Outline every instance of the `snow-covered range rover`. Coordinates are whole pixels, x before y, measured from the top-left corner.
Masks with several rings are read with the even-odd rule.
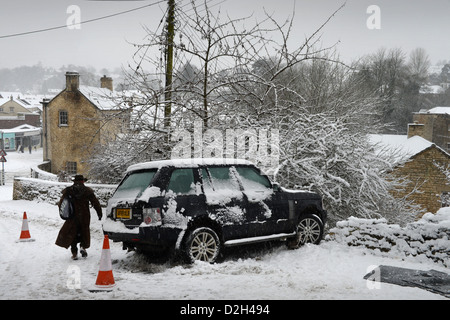
[[[174,249],[182,253],[188,262],[198,260],[212,262],[216,261],[223,247],[280,239],[286,241],[289,247],[296,247],[307,242],[317,244],[321,241],[327,214],[322,207],[322,198],[317,194],[308,192],[287,190],[274,183],[256,167],[246,160],[228,159],[185,159],[148,162],[130,166],[114,194],[108,202],[106,220],[103,225],[104,232],[114,241],[122,241],[124,250],[137,248],[147,251],[158,251]]]

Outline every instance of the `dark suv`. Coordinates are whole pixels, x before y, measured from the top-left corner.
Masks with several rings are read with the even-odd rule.
[[[274,183],[249,161],[232,159],[185,159],[148,162],[130,166],[114,194],[108,202],[106,221],[103,225],[104,232],[114,241],[122,241],[124,249],[140,248],[144,251],[176,249],[190,262],[197,260],[212,262],[216,261],[222,248],[244,244],[280,239],[286,241],[289,247],[294,248],[307,242],[317,244],[321,241],[327,214],[322,207],[322,199],[318,194],[302,191],[287,190]]]

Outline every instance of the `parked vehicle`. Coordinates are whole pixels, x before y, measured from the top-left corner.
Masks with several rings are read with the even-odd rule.
[[[107,217],[103,227],[105,233],[114,241],[122,241],[124,250],[137,248],[147,251],[163,251],[171,249],[181,252],[188,262],[200,261],[215,262],[218,258],[222,248],[277,239],[285,240],[289,247],[294,248],[307,242],[317,244],[321,241],[327,214],[322,205],[322,200],[319,195],[311,192],[287,190],[274,183],[249,161],[232,159],[185,159],[158,161],[138,164],[130,166],[107,206]]]

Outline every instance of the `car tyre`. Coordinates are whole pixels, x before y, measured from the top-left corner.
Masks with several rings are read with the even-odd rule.
[[[295,237],[288,240],[287,245],[289,248],[294,249],[299,247],[307,243],[318,244],[321,242],[323,236],[324,228],[322,220],[316,215],[312,214],[308,214],[300,217],[299,221],[297,225],[296,233],[297,233]]]
[[[188,235],[185,242],[184,247],[184,254],[188,263],[192,263],[196,261],[200,261],[212,263],[216,262],[219,256],[221,248],[221,244],[218,236],[216,232],[210,228],[206,227],[203,227],[192,230]]]

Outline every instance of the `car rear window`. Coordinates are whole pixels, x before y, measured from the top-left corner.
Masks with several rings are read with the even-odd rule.
[[[113,197],[122,198],[135,198],[139,196],[150,184],[157,170],[155,169],[153,170],[149,170],[136,172],[132,173],[125,178],[120,185],[116,191]]]

